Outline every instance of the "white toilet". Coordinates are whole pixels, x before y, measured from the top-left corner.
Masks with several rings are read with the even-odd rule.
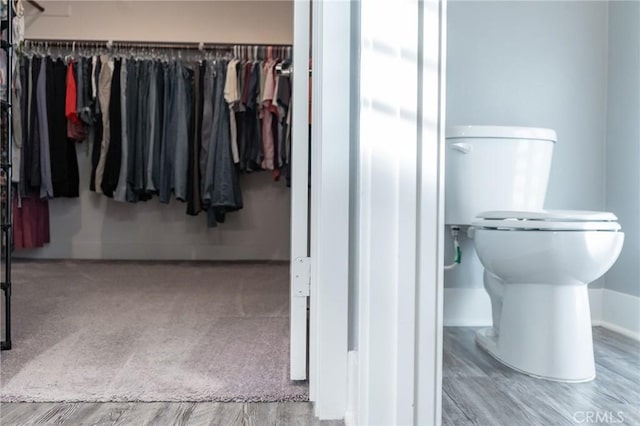
[[[552,130],[535,128],[488,126],[456,126],[448,128],[446,133],[445,222],[451,226],[471,226],[477,254],[484,268],[484,285],[491,299],[494,326],[478,331],[476,340],[480,346],[505,365],[531,376],[557,381],[580,382],[592,380],[595,376],[588,284],[604,274],[615,262],[622,248],[624,236],[614,214],[605,212],[543,210],[556,133]]]

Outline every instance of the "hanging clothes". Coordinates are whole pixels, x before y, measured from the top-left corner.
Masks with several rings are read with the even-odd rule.
[[[291,80],[287,77],[280,77],[278,80],[276,95],[277,107],[279,111],[278,130],[279,166],[283,171],[288,186],[290,186],[291,174],[290,159],[291,161],[290,150],[290,117],[291,95]]]
[[[111,83],[109,99],[109,135],[110,139],[107,147],[101,187],[103,194],[108,197],[112,198],[118,184],[122,157],[122,131],[121,100],[121,59],[115,59]]]
[[[146,188],[147,171],[146,171],[149,148],[149,105],[147,101],[150,88],[150,63],[147,61],[139,61],[137,64],[138,68],[137,103],[136,107],[137,111],[137,118],[133,135],[134,159],[134,183],[133,188],[140,201],[147,201],[152,197],[147,193]]]
[[[68,116],[65,112],[67,89],[68,72],[72,71],[72,67],[67,67],[60,58],[51,63],[51,73],[47,83],[50,99],[48,111],[49,127],[49,145],[51,174],[53,193],[54,197],[79,197],[79,175],[75,144],[74,140],[68,138]]]
[[[161,136],[159,112],[161,111],[161,105],[159,101],[158,70],[158,62],[151,62],[149,72],[149,82],[148,103],[149,107],[148,116],[148,147],[145,159],[146,180],[145,189],[147,193],[152,194],[157,193],[157,189],[158,185],[156,179],[156,173],[154,173],[155,160],[155,151],[159,152],[160,136]]]
[[[22,129],[21,136],[21,144],[14,143],[14,147],[21,152],[15,155],[20,156],[19,171],[19,181],[17,189],[18,196],[24,196],[27,192],[27,177],[28,175],[27,168],[29,164],[30,153],[29,142],[29,123],[31,115],[29,102],[30,78],[30,59],[24,56],[20,62],[20,71],[18,75],[21,79],[21,97],[17,99],[20,104],[21,116],[21,121],[20,125]]]
[[[239,186],[238,178],[231,151],[229,109],[224,97],[224,88],[226,80],[227,63],[223,61],[218,61],[209,74],[209,80],[211,84],[213,104],[212,108],[213,114],[208,140],[203,141],[208,145],[203,187],[203,203],[208,210],[208,223],[211,228],[219,222],[224,222],[226,213],[242,208],[242,197]]]
[[[76,82],[77,68],[76,64],[71,60],[67,66],[66,81],[66,93],[65,112],[67,120],[67,134],[69,138],[80,142],[86,138],[86,133],[84,126],[77,113],[78,94],[78,90]],[[59,58],[58,61],[62,61]]]
[[[94,56],[92,59],[92,91],[94,115],[93,123],[93,127],[91,132],[92,138],[91,165],[90,188],[91,191],[96,191],[96,175],[102,147],[103,129],[103,110],[102,112],[99,91],[99,81],[102,68],[102,62],[99,56]]]
[[[23,196],[33,198],[76,197],[80,194],[76,144],[86,141],[91,169],[89,189],[117,201],[133,203],[158,197],[161,203],[169,203],[173,199],[186,203],[186,214],[194,216],[205,210],[209,227],[225,222],[227,213],[240,209],[244,206],[240,182],[240,174],[268,170],[275,181],[290,168],[290,81],[276,75],[275,66],[279,61],[269,53],[264,60],[230,58],[195,61],[176,59],[163,60],[104,54],[97,56],[74,55],[69,59],[25,55],[19,63],[13,90],[23,112],[13,117],[20,130],[14,139],[19,201]],[[28,212],[44,206],[30,202],[24,220],[30,220]]]
[[[89,58],[80,57],[77,62],[77,101],[76,114],[84,126],[92,126],[92,98],[91,91],[92,87],[91,82],[91,59]]]
[[[182,63],[176,63],[177,83],[176,108],[175,113],[177,117],[176,142],[174,173],[174,188],[175,197],[181,201],[187,201],[187,180],[189,149],[189,140],[192,133],[190,126],[192,121],[193,107],[193,71],[187,67]]]
[[[273,117],[271,108],[274,97],[275,81],[273,70],[274,62],[270,60],[264,63],[262,70],[262,74],[264,77],[264,89],[260,101],[262,121],[262,137],[264,158],[261,165],[263,169],[270,170],[274,170],[275,150],[275,143],[272,130],[272,125]]]
[[[127,83],[126,104],[127,116],[126,120],[127,136],[127,147],[126,178],[127,187],[126,192],[126,201],[133,203],[139,201],[139,195],[135,188],[136,147],[136,143],[137,139],[136,134],[138,111],[138,83],[139,65],[138,61],[130,60],[127,63]],[[125,167],[123,162],[122,167]]]
[[[174,171],[176,146],[177,124],[177,114],[178,109],[176,95],[177,91],[176,70],[176,64],[174,63],[163,64],[164,86],[164,98],[163,129],[160,156],[160,179],[159,198],[161,203],[169,203],[174,185],[174,180],[175,176]]]
[[[31,115],[29,135],[29,143],[28,147],[30,151],[28,168],[29,172],[28,181],[28,186],[34,190],[39,190],[41,184],[40,161],[40,133],[38,102],[38,78],[42,62],[44,62],[43,58],[38,57],[34,57],[30,64],[30,69],[31,83],[29,86],[29,98]]]
[[[229,115],[231,146],[233,160],[235,164],[240,163],[237,136],[238,132],[236,118],[234,110],[239,99],[237,66],[239,61],[236,58],[229,61],[227,68],[224,92],[224,98],[228,105],[230,111]]]
[[[118,201],[123,202],[127,201],[127,186],[128,164],[128,137],[127,96],[128,74],[127,74],[130,61],[122,58],[120,80],[120,111],[121,143],[120,149],[121,153],[118,178],[116,189],[114,192],[113,198]]]
[[[22,172],[22,155],[23,139],[22,116],[22,110],[23,104],[22,100],[23,80],[24,67],[22,65],[22,61],[18,60],[18,64],[15,68],[15,72],[13,86],[13,96],[14,102],[12,110],[13,140],[13,145],[11,162],[13,167],[12,174],[12,183],[20,183]]]
[[[39,149],[40,153],[40,198],[53,198],[53,191],[51,171],[51,163],[49,133],[49,117],[48,100],[52,99],[47,90],[53,87],[47,85],[47,75],[50,75],[52,70],[52,62],[50,58],[46,58],[40,62],[40,70],[38,74],[38,82],[36,98],[38,113],[38,128],[40,137],[39,140],[40,145]]]
[[[194,64],[194,71],[193,112],[191,125],[192,133],[189,139],[189,150],[187,184],[187,201],[188,203],[186,213],[192,216],[199,214],[202,210],[202,204],[200,184],[201,180],[200,167],[200,148],[202,144],[202,135],[201,131],[202,127],[204,103],[203,89],[205,68],[205,63],[203,62],[198,64]]]
[[[99,157],[95,173],[95,192],[102,193],[102,184],[107,154],[109,149],[110,139],[110,116],[109,112],[111,92],[111,88],[114,66],[114,60],[105,55],[100,59],[103,64],[100,70],[98,91],[100,107],[102,114],[102,138]]]
[[[27,197],[19,200],[17,195],[13,200],[13,241],[15,249],[29,249],[42,247],[45,244],[50,242],[49,207],[48,200],[37,197]]]

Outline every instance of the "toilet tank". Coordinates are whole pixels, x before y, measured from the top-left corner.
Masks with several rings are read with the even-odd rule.
[[[557,138],[554,130],[537,128],[493,126],[453,126],[446,129],[445,178],[445,224],[450,225],[470,225],[478,213],[493,210],[538,210],[543,208],[547,187],[554,145]]]

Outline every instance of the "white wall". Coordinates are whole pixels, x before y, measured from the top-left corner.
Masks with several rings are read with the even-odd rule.
[[[174,201],[168,206],[159,204],[156,200],[131,205],[118,203],[88,191],[89,177],[89,160],[81,148],[78,155],[81,172],[81,199],[64,200],[58,199],[51,201],[51,223],[52,243],[41,249],[17,252],[17,256],[49,258],[201,259],[289,259],[290,194],[283,182],[273,182],[268,173],[241,177],[245,209],[228,215],[227,222],[216,229],[207,229],[204,215],[195,218],[184,215],[186,205]],[[197,42],[280,43],[292,43],[293,1],[45,1],[46,12],[41,14],[27,4],[26,33],[27,38],[98,39]]]
[[[614,1],[609,4],[609,50],[607,153],[607,178],[606,207],[617,215],[625,233],[624,248],[617,262],[607,274],[605,288],[640,297],[640,207],[640,1],[626,2]]]
[[[559,138],[555,150],[546,202],[546,208],[600,210],[605,208],[605,156],[607,64],[607,3],[586,1],[576,2],[525,2],[451,1],[448,9],[447,124],[488,124],[545,127],[556,129]],[[482,268],[473,250],[473,242],[463,238],[463,263],[459,270],[445,273],[445,286],[450,287],[482,287]],[[445,259],[452,259],[451,242],[446,238]]]

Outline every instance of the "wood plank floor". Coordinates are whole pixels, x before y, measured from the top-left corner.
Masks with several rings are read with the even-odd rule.
[[[443,425],[465,426],[470,425],[495,426],[554,426],[584,424],[607,424],[640,425],[640,343],[599,327],[593,328],[597,378],[592,382],[576,384],[559,383],[529,377],[504,366],[478,347],[475,343],[475,328],[445,328],[444,339],[443,380]]]
[[[33,425],[112,425],[133,426],[152,425],[156,426],[201,425],[229,426],[298,425],[331,426],[343,425],[342,421],[320,421],[313,417],[311,403],[284,402],[280,403],[212,403],[7,403],[0,405],[0,424],[4,426]]]
[[[585,424],[640,425],[640,343],[601,328],[594,328],[594,346],[596,361],[597,378],[590,383],[572,384],[552,382],[532,378],[505,367],[475,345],[474,328],[446,328],[444,337],[443,404],[443,425],[462,426],[555,426]],[[0,405],[0,422],[3,426],[48,424],[79,425],[308,425],[330,426],[344,424],[340,422],[321,422],[314,418],[311,403],[53,403],[12,403]],[[588,414],[593,421],[586,422]]]

